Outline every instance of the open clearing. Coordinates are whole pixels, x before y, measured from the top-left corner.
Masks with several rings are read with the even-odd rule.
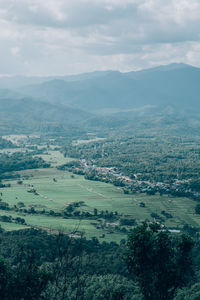
[[[56,150],[50,150],[48,151],[44,154],[39,155],[35,155],[41,157],[42,159],[49,163],[54,167],[64,164],[65,164],[73,160],[76,160],[68,157],[64,157],[62,153],[60,151]]]
[[[96,142],[103,141],[106,139],[104,138],[91,138],[93,139],[83,140],[77,140],[73,142],[73,145],[87,144],[92,142]]]

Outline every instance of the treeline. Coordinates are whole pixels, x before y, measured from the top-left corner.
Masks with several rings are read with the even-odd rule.
[[[33,157],[31,153],[26,153],[16,152],[11,155],[5,154],[0,154],[0,173],[6,173],[16,171],[24,170],[29,169],[46,168],[50,166],[51,165],[47,163],[40,157]]]
[[[11,148],[16,148],[15,144],[14,146],[13,143],[11,141],[4,139],[1,137],[0,138],[0,149]]]

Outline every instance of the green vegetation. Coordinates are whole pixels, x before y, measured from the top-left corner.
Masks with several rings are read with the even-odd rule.
[[[14,171],[4,173],[1,182],[0,216],[11,216],[10,221],[6,222],[6,218],[0,220],[3,228],[10,230],[10,228],[16,229],[31,226],[53,231],[62,230],[68,234],[76,228],[79,235],[82,231],[87,238],[97,237],[104,241],[115,241],[120,242],[129,231],[131,226],[135,226],[146,220],[155,220],[161,223],[167,228],[181,230],[186,224],[197,228],[200,223],[200,215],[194,211],[197,204],[196,199],[185,197],[183,193],[174,192],[175,184],[169,193],[159,188],[149,189],[144,181],[139,189],[134,190],[128,185],[118,179],[114,181],[111,177],[104,180],[104,174],[94,180],[93,176],[100,176],[96,173],[83,176],[79,175],[82,166],[78,158],[84,158],[87,164],[87,159],[91,160],[94,165],[113,167],[115,173],[123,172],[138,181],[149,178],[149,182],[155,183],[158,176],[158,170],[165,172],[168,183],[175,182],[167,177],[166,171],[172,174],[172,170],[165,169],[162,159],[163,155],[170,157],[166,164],[182,167],[178,161],[180,155],[185,157],[180,161],[185,165],[181,176],[195,178],[197,164],[192,170],[185,167],[189,165],[190,159],[197,159],[198,153],[198,143],[194,140],[185,139],[180,140],[174,138],[165,140],[148,136],[137,136],[133,139],[128,138],[107,139],[102,142],[100,138],[89,135],[85,143],[59,137],[31,136],[8,136],[7,138],[18,144],[21,153],[15,152],[11,154],[1,154],[2,168]],[[199,183],[194,180],[182,181],[184,187],[190,189]],[[140,156],[149,163],[143,171]],[[171,155],[172,145],[176,141],[176,154]],[[155,162],[160,159],[159,169],[154,168]],[[64,164],[73,173],[65,171],[65,167],[59,167]],[[133,167],[137,165],[137,169],[130,173]],[[147,166],[153,170],[152,172],[147,172]],[[61,145],[63,153],[59,151]],[[157,159],[158,151],[161,155]],[[21,171],[15,172],[21,169],[29,169]],[[142,173],[138,173],[140,167]],[[24,224],[20,223],[24,218]],[[52,167],[47,168],[50,163]],[[104,151],[102,156],[102,146]],[[181,142],[183,146],[181,151]],[[190,150],[195,147],[194,151]]]
[[[95,181],[90,181],[79,175],[72,176],[71,173],[57,170],[53,168],[47,168],[43,169],[17,172],[21,179],[21,183],[15,179],[4,180],[3,183],[11,185],[11,187],[5,187],[1,189],[1,196],[2,202],[9,204],[9,209],[0,210],[1,215],[10,215],[14,218],[21,217],[25,219],[27,226],[35,226],[39,228],[44,228],[48,230],[57,230],[61,229],[67,232],[71,232],[74,228],[78,227],[78,232],[83,231],[86,237],[91,238],[95,236],[104,240],[120,241],[132,225],[134,220],[135,224],[140,223],[146,219],[152,220],[156,219],[164,224],[169,228],[182,228],[185,223],[198,228],[200,222],[200,217],[194,211],[197,202],[190,199],[182,197],[170,197],[166,195],[161,196],[157,194],[151,196],[143,193],[134,195],[124,194],[122,188],[116,187],[111,184]],[[1,224],[5,229],[7,223]],[[68,212],[71,206],[72,210]],[[145,206],[141,205],[143,202]]]
[[[128,243],[124,240],[119,245],[113,242],[109,243],[99,243],[98,239],[73,238],[60,232],[50,234],[44,231],[32,229],[0,233],[0,286],[2,299],[8,300],[35,299],[39,300],[43,299],[88,300],[102,300],[108,297],[112,300],[139,300],[148,299],[153,300],[168,299],[190,299],[181,297],[189,295],[192,297],[198,294],[199,282],[191,281],[194,269],[198,272],[199,268],[197,263],[200,259],[199,252],[200,244],[194,235],[196,241],[194,249],[196,253],[194,256],[196,265],[193,267],[194,260],[191,259],[191,250],[193,246],[193,241],[185,235],[178,236],[165,231],[158,232],[158,224],[154,223],[137,227],[129,234]],[[171,297],[177,289],[177,297]],[[173,280],[166,280],[165,276]],[[178,289],[185,286],[185,289]],[[145,269],[143,263],[145,260]],[[141,290],[145,297],[143,298]]]
[[[15,147],[12,142],[5,139],[1,137],[0,138],[0,149],[11,148]]]
[[[34,84],[25,87],[22,81],[26,79],[8,78],[4,79],[8,86],[13,81],[15,88],[19,87],[15,80],[22,82],[19,90],[0,90],[0,278],[0,297],[4,300],[20,300],[24,299],[41,300],[53,299],[64,300],[172,300],[199,300],[200,248],[200,184],[199,172],[200,168],[199,117],[199,69],[183,65],[174,65],[138,73],[100,72],[70,77],[56,78],[48,82],[49,78],[32,79]],[[188,236],[182,233],[192,236],[194,244]],[[191,276],[193,270],[196,277]],[[26,78],[27,85],[30,79]]]
[[[49,163],[54,167],[59,166],[63,164],[65,164],[73,160],[73,159],[68,157],[64,157],[62,153],[60,151],[56,150],[48,150],[48,152],[44,152],[43,154],[38,154],[35,156],[33,157],[39,157],[41,158],[48,163]]]
[[[192,262],[192,250],[195,242],[187,235],[182,235],[177,238],[172,237],[167,231],[161,231],[161,227],[157,224],[150,224],[144,223],[144,224],[133,229],[128,238],[127,262],[130,271],[136,278],[139,284],[145,300],[154,300],[158,299],[167,300],[174,299],[174,296],[177,289],[186,285],[192,280],[193,273]]]
[[[36,169],[42,167],[46,168],[49,167],[49,164],[45,163],[40,156],[40,158],[33,158],[31,154],[32,153],[26,153],[16,152],[11,155],[5,154],[0,154],[0,170],[1,174],[10,172],[23,170],[26,169]]]
[[[197,179],[199,175],[200,163],[200,150],[199,137],[193,137],[183,136],[181,137],[169,135],[151,134],[140,133],[129,136],[125,135],[117,136],[115,134],[114,138],[109,138],[102,142],[91,142],[86,144],[68,145],[63,150],[65,154],[71,157],[85,159],[89,161],[93,160],[97,166],[109,167],[113,167],[117,168],[118,172],[121,172],[133,179],[136,175],[139,180],[145,180],[153,182],[171,182],[178,179],[183,180],[193,179],[191,187],[196,187],[198,184]]]

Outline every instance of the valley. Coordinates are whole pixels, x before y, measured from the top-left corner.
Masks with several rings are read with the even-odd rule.
[[[1,179],[0,225],[4,230],[15,230],[34,227],[52,232],[61,231],[69,235],[75,233],[77,237],[83,235],[90,239],[95,237],[103,241],[112,241],[119,242],[125,238],[130,229],[146,220],[159,222],[165,228],[179,232],[188,226],[198,228],[200,224],[200,216],[194,212],[197,204],[197,199],[169,192],[170,183],[153,182],[150,176],[148,180],[140,179],[141,175],[134,175],[131,179],[118,171],[116,167],[103,167],[104,158],[101,158],[101,167],[96,166],[86,163],[83,158],[83,152],[80,158],[69,157],[65,153],[66,149],[56,144],[56,137],[49,139],[49,146],[45,146],[45,138],[41,136],[19,136],[3,137],[13,143],[19,148],[5,148],[0,152],[11,156],[18,152],[31,154],[33,158],[41,158],[46,164],[44,168],[30,169],[12,172],[13,179],[5,176]],[[99,142],[101,146],[108,141],[104,139],[94,138],[87,140],[73,141],[71,147],[81,147],[86,150],[95,146],[97,152]],[[96,175],[100,173],[100,177],[95,179],[90,176],[91,172]],[[82,163],[82,168],[73,167],[74,162],[76,166]],[[117,178],[118,184],[113,180],[113,176]],[[164,187],[168,187],[168,192],[164,191]],[[173,188],[173,192],[177,188],[177,184]],[[129,185],[134,183],[134,188]],[[156,185],[159,189],[155,190]]]
[[[171,273],[187,275],[192,268],[199,275],[200,255],[199,235],[200,231],[200,149],[199,86],[200,74],[199,69],[185,65],[176,64],[144,71],[125,73],[109,71],[55,78],[30,78],[26,77],[0,78],[0,86],[7,88],[0,91],[0,255],[9,271],[9,283],[6,292],[12,299],[42,299],[26,296],[26,292],[20,287],[21,294],[16,298],[11,286],[16,277],[15,286],[25,286],[24,276],[35,278],[30,283],[43,279],[42,274],[52,274],[44,286],[44,299],[104,299],[113,292],[113,285],[121,299],[143,299],[138,285],[130,274],[125,260],[128,248],[143,253],[141,267],[146,253],[152,254],[156,251],[150,270],[154,270],[154,265],[160,266],[159,257],[167,268],[163,274],[164,282],[168,272],[168,258],[172,259],[172,268]],[[108,285],[102,297],[90,298],[92,286],[96,288],[96,284],[104,289]],[[188,255],[184,253],[184,258],[179,265],[179,256],[183,253],[180,247],[182,242],[190,245]],[[163,249],[163,241],[172,254],[172,258]],[[182,270],[186,264],[189,260],[188,272]],[[145,237],[140,245],[140,236]],[[72,290],[81,295],[72,295]],[[132,241],[136,243],[136,247],[131,246]],[[37,290],[34,285],[30,291]],[[196,280],[195,287],[200,283]]]
[[[0,39],[1,43],[0,70],[0,300],[200,300],[200,36],[199,32],[200,18],[200,0],[161,1],[135,0],[74,1],[2,0],[0,4]]]

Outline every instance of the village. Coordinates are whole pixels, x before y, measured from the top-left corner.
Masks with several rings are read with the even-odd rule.
[[[191,189],[188,185],[188,180],[184,180],[176,179],[171,183],[157,182],[151,182],[147,180],[142,180],[138,179],[140,174],[133,174],[133,179],[119,172],[116,167],[102,167],[95,165],[95,161],[88,161],[85,159],[81,159],[79,163],[74,165],[72,164],[67,164],[63,167],[67,170],[72,172],[76,174],[80,174],[84,175],[86,179],[91,180],[100,181],[113,184],[122,188],[125,194],[144,193],[151,195],[158,193],[162,196],[164,194],[181,197],[187,197],[193,199],[197,201],[200,200],[200,193],[196,191]]]

